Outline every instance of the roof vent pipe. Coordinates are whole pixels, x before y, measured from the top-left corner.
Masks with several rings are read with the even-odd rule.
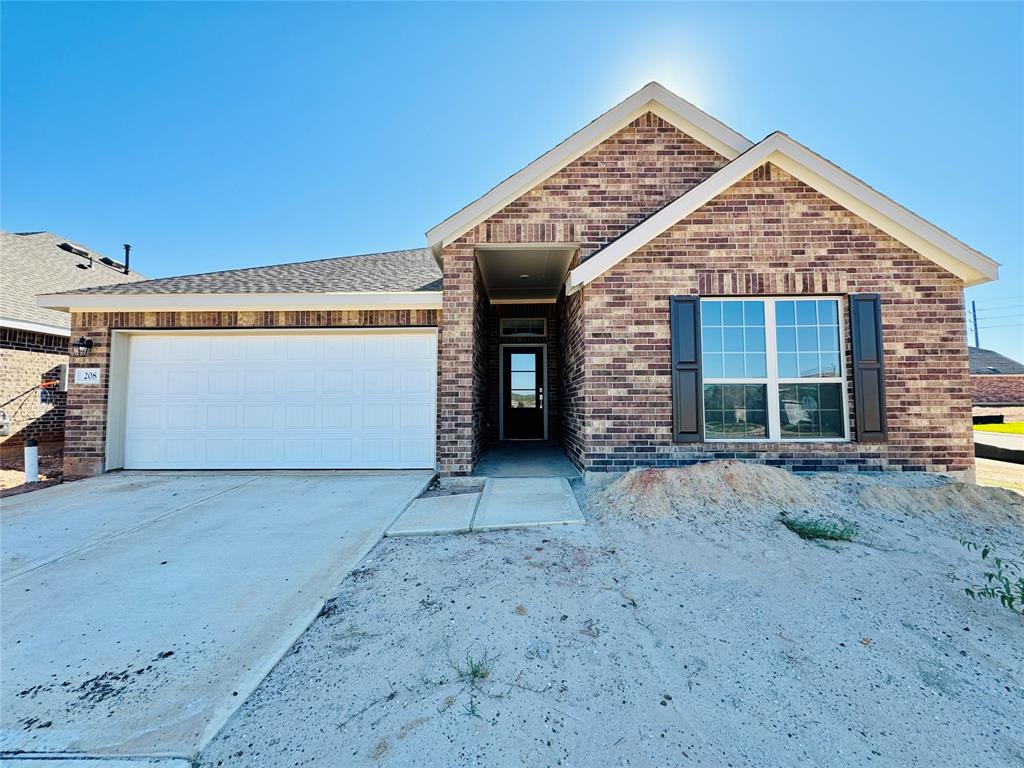
[[[128,276],[129,273],[129,263],[130,253],[132,246],[126,242],[124,245],[124,251],[125,255],[123,269],[123,273]]]

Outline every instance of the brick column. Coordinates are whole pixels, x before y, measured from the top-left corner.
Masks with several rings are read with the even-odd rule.
[[[72,353],[69,359],[69,380],[65,421],[64,464],[63,472],[66,478],[98,475],[104,471],[104,456],[105,452],[107,396],[109,381],[110,343],[109,316],[103,313],[72,313],[71,343],[83,336],[94,341],[89,355],[79,358]],[[100,368],[100,383],[92,385],[74,384],[75,372],[79,368]]]
[[[437,450],[439,471],[442,477],[464,476],[472,472],[477,456],[475,362],[479,340],[477,332],[477,295],[475,254],[471,244],[460,241],[445,248],[443,254],[443,304],[440,328],[438,433]]]

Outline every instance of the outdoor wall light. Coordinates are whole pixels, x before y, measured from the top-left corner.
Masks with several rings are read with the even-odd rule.
[[[84,357],[88,355],[94,345],[94,341],[83,336],[72,344],[72,349],[76,357]]]

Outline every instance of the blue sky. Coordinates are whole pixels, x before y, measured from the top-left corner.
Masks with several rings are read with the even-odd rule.
[[[660,81],[755,141],[780,129],[1003,264],[1000,282],[967,291],[978,302],[982,344],[1024,360],[1024,105],[1023,6],[1019,4],[550,4],[2,3],[2,227],[8,231],[51,230],[118,258],[123,241],[134,243],[133,264],[150,277],[420,246],[426,230],[650,80]]]

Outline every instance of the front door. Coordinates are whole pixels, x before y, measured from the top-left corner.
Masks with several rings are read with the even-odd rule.
[[[502,400],[503,420],[502,439],[545,439],[544,399],[545,379],[543,346],[511,346],[502,348],[503,391]]]

